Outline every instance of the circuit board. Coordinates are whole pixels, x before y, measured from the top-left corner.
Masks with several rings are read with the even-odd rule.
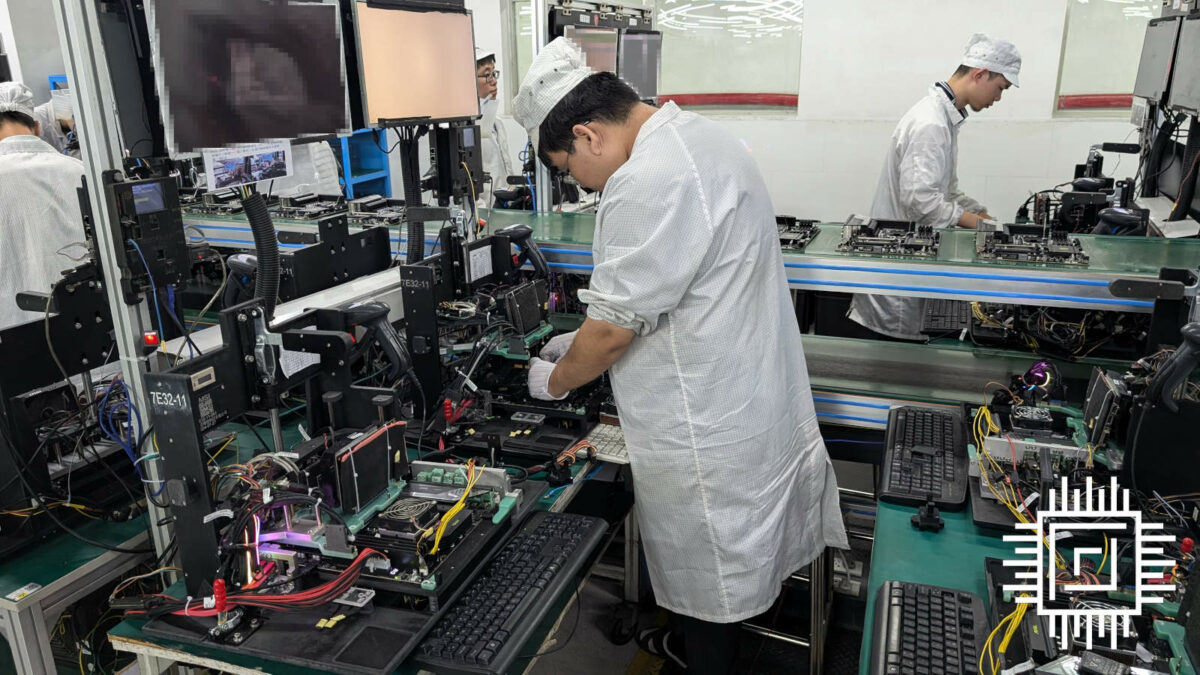
[[[345,212],[346,208],[340,198],[325,197],[312,194],[305,194],[292,197],[285,197],[281,198],[277,207],[272,210],[275,217],[291,220],[315,220],[330,215]]]
[[[873,220],[865,223],[851,221],[844,226],[842,240],[837,247],[839,251],[850,253],[885,256],[928,258],[937,257],[940,243],[940,234],[932,226],[903,221]]]
[[[387,226],[400,224],[406,221],[406,209],[403,200],[393,200],[377,195],[371,195],[352,200],[348,203],[349,211],[349,224],[364,227],[383,225]]]
[[[977,255],[979,260],[1041,264],[1057,264],[1087,266],[1090,260],[1078,238],[1064,232],[1033,225],[1004,225],[999,231],[979,232],[977,236]]]
[[[815,237],[819,231],[815,220],[800,220],[787,216],[777,216],[776,220],[781,248],[786,252],[802,252]]]

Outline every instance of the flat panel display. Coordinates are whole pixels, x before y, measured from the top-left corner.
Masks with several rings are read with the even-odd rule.
[[[423,118],[438,120],[476,117],[480,114],[475,74],[474,41],[471,15],[467,13],[414,11],[403,9],[371,6],[356,2],[356,25],[366,121],[368,125],[386,124],[388,120]]]
[[[306,135],[348,133],[350,128],[338,11],[335,4],[264,2],[260,0],[159,0],[152,5],[156,67],[169,148],[173,154],[242,143],[295,138]]]
[[[1133,93],[1157,103],[1163,101],[1168,89],[1179,29],[1180,17],[1170,17],[1150,21],[1147,26],[1139,67]]]
[[[662,38],[662,33],[641,33],[625,32],[620,35],[618,68],[620,77],[634,89],[643,100],[657,98],[660,75]]]
[[[1170,107],[1184,109],[1192,113],[1200,112],[1200,70],[1197,66],[1200,62],[1200,14],[1183,19],[1176,52],[1176,67],[1173,76],[1169,97]]]

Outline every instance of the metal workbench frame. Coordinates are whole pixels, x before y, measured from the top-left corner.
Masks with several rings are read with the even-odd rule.
[[[15,601],[0,596],[0,631],[8,642],[18,672],[27,675],[53,675],[57,672],[50,644],[50,632],[62,613],[70,606],[99,588],[122,576],[143,561],[151,558],[150,554],[131,554],[106,551],[94,559],[51,583]],[[121,544],[122,548],[142,547],[149,541],[149,532],[141,532]]]

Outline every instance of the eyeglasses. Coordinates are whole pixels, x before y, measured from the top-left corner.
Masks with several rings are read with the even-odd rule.
[[[499,70],[495,70],[490,73],[486,74],[481,74],[477,75],[477,79],[482,79],[486,81],[497,81],[499,76],[500,72]]]

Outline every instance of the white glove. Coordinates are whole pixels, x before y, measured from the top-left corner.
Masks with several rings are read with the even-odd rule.
[[[574,331],[567,333],[558,335],[550,339],[544,347],[539,351],[539,357],[552,363],[557,363],[569,350],[578,331]]]
[[[551,396],[548,390],[550,376],[556,367],[555,363],[540,358],[534,357],[529,360],[528,388],[530,395],[534,398],[547,401],[562,400],[570,393],[568,392],[559,397]]]

